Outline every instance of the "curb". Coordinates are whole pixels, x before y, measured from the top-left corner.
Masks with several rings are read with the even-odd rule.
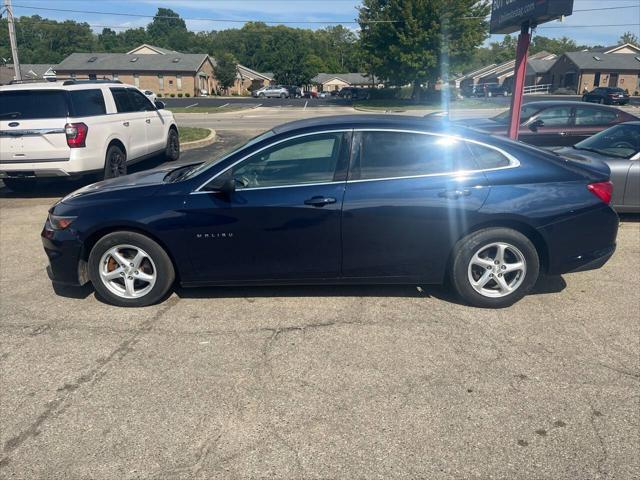
[[[184,143],[180,143],[180,151],[186,151],[207,146],[214,143],[216,140],[217,135],[216,131],[212,129],[208,129],[210,132],[208,136],[203,139],[198,140]]]

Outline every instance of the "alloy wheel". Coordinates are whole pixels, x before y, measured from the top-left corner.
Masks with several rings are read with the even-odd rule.
[[[99,273],[101,281],[108,290],[119,297],[128,299],[139,298],[150,292],[157,280],[156,267],[151,257],[141,248],[131,245],[117,245],[106,251],[101,258],[99,266]]]
[[[484,297],[497,298],[504,297],[516,291],[524,281],[526,274],[526,259],[519,249],[510,244],[502,242],[496,242],[483,246],[477,250],[469,262],[468,269],[468,279],[473,289]]]

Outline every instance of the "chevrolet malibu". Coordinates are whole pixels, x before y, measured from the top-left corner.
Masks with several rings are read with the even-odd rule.
[[[609,205],[612,192],[608,167],[601,163],[584,164],[516,142],[415,117],[363,115],[321,118],[290,123],[270,130],[226,154],[204,163],[147,171],[93,184],[74,192],[52,207],[41,235],[49,261],[48,274],[54,282],[77,285],[91,282],[100,298],[115,305],[137,307],[164,300],[175,283],[188,287],[211,285],[449,283],[462,300],[473,306],[496,308],[511,305],[531,291],[540,273],[557,274],[600,268],[614,252],[619,218]]]

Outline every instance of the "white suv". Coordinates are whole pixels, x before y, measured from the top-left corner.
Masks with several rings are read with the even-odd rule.
[[[98,173],[105,179],[126,174],[127,165],[161,153],[169,160],[178,160],[180,150],[178,130],[172,113],[164,109],[163,102],[152,103],[138,88],[111,81],[80,81],[68,80],[63,82],[25,83],[0,87],[0,177],[8,188],[17,191],[30,189],[38,177],[55,177],[66,178]]]

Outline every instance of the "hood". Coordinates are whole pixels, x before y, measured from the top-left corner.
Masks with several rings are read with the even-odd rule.
[[[486,118],[470,118],[468,119],[455,120],[453,123],[459,125],[491,133],[507,133],[508,126]]]
[[[59,203],[72,203],[78,200],[105,196],[116,195],[121,199],[152,195],[160,185],[164,184],[164,179],[169,172],[185,165],[173,165],[165,167],[136,173],[94,183],[81,188],[64,197]]]

